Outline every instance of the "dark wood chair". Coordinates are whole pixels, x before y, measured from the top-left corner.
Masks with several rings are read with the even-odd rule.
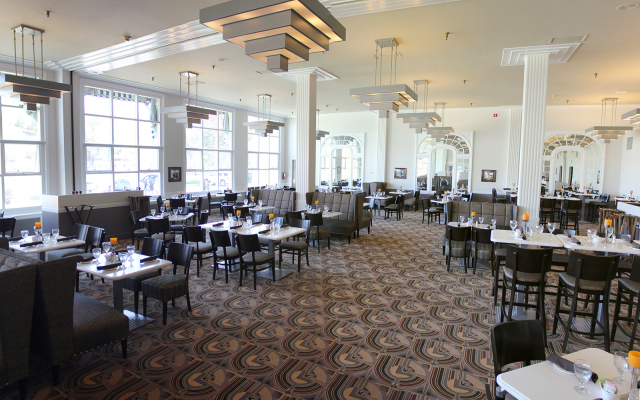
[[[287,211],[285,215],[286,215],[286,219],[287,223],[291,223],[291,222],[293,219],[302,220],[302,212],[300,211]]]
[[[0,217],[0,228],[1,236],[4,237],[8,236],[13,238],[15,229],[16,219],[15,217]],[[6,234],[9,233],[8,235]]]
[[[385,211],[385,219],[395,213],[398,222],[401,219],[403,215],[404,203],[405,195],[398,195],[395,199],[393,204],[386,205],[384,209]]]
[[[422,223],[424,223],[424,218],[427,214],[427,221],[429,225],[431,221],[436,215],[438,218],[438,224],[442,220],[440,219],[441,213],[444,213],[444,209],[439,207],[432,207],[431,200],[427,198],[422,199],[423,210],[423,214]]]
[[[232,246],[229,234],[227,231],[217,231],[213,230],[209,232],[210,240],[214,247],[214,261],[212,266],[213,268],[213,279],[216,280],[216,274],[220,261],[222,261],[225,269],[225,282],[228,283],[228,276],[230,265],[239,264],[240,253],[238,249]]]
[[[497,190],[494,188],[492,188],[492,203],[506,203],[506,197],[497,195]]]
[[[550,222],[555,222],[554,216],[555,204],[556,200],[553,198],[541,198],[540,203],[540,209],[539,216],[541,224],[546,224],[548,216]]]
[[[490,269],[493,270],[494,251],[495,249],[494,242],[491,241],[491,229],[472,227],[471,236],[471,254],[473,273],[475,276],[478,261],[488,261],[490,264]]]
[[[318,249],[318,253],[320,253],[320,240],[327,240],[327,248],[330,249],[330,237],[331,233],[330,228],[322,228],[323,222],[322,213],[305,213],[305,219],[310,221],[311,227],[310,236],[309,238],[314,246],[317,241]]]
[[[168,218],[148,218],[146,222],[147,222],[147,228],[150,234],[150,237],[154,239],[160,239],[164,241],[165,246],[174,241],[176,236],[175,234],[171,233],[171,224]]]
[[[139,305],[139,294],[142,289],[142,282],[147,279],[161,275],[161,269],[143,274],[136,275],[132,277],[125,278],[123,281],[123,288],[134,292],[134,312],[138,315]],[[142,255],[154,257],[161,257],[163,248],[163,241],[159,239],[144,238],[141,253]]]
[[[68,248],[64,249],[56,250],[48,252],[48,260],[51,260],[63,258],[73,255],[82,254],[85,250],[82,248]],[[87,234],[89,225],[76,223],[73,230],[72,236],[79,240],[86,241]]]
[[[208,207],[210,212],[211,212],[211,210],[216,208],[220,209],[222,204],[222,202],[220,201],[213,201],[212,198],[211,194],[209,191],[207,194]]]
[[[175,199],[171,198],[173,199],[169,199],[171,209],[176,209],[180,207],[185,207],[186,203],[184,198],[179,198]]]
[[[635,256],[628,277],[618,278],[618,289],[613,317],[613,323],[611,335],[611,341],[615,341],[615,336],[618,326],[621,333],[630,338],[629,345],[629,351],[633,350],[633,346],[635,341],[640,339],[636,337],[638,323],[640,316],[640,257]],[[621,304],[627,305],[627,317],[622,316],[621,309]],[[623,321],[627,323],[631,328],[631,333],[628,333],[622,326]],[[635,316],[632,318],[634,308],[635,306]]]
[[[134,241],[137,249],[139,248],[140,241],[144,238],[149,236],[149,232],[146,228],[142,228],[139,219],[140,219],[140,215],[138,210],[132,210],[129,214],[130,223],[132,235],[132,244]]]
[[[468,260],[471,249],[470,239],[471,241],[471,227],[455,227],[447,225],[445,232],[445,244],[444,249],[447,266],[447,272],[450,271],[451,258],[462,258],[464,261],[465,273],[467,272],[468,264]]]
[[[579,225],[580,215],[582,207],[582,201],[576,200],[561,200],[560,219],[560,228],[564,229],[568,229],[570,221],[573,220],[573,229],[577,232],[579,232]]]
[[[301,258],[303,253],[306,257],[307,266],[310,266],[308,257],[309,247],[309,241],[311,225],[309,220],[291,219],[289,223],[292,227],[304,228],[306,231],[304,241],[298,240],[283,242],[279,245],[279,268],[281,268],[283,254],[292,254],[292,264],[295,260],[295,256],[298,255],[298,272],[301,272]]]
[[[172,301],[172,306],[175,306],[175,299],[186,295],[188,311],[191,311],[188,280],[189,276],[190,263],[193,255],[193,247],[186,244],[171,242],[169,248],[167,255],[167,260],[173,262],[173,274],[167,274],[147,279],[142,282],[143,306],[143,314],[147,317],[147,298],[150,297],[160,301],[163,305],[163,325],[166,325],[167,317],[167,305],[168,301]],[[177,266],[184,266],[184,274],[177,274]]]
[[[242,255],[240,259],[240,276],[239,285],[242,286],[243,271],[253,266],[254,286],[255,291],[257,288],[257,271],[266,269],[270,267],[272,271],[273,282],[276,282],[275,267],[275,255],[261,252],[261,248],[259,242],[258,235],[246,235],[236,234],[236,241],[239,251]],[[268,266],[259,269],[258,266],[266,265]]]
[[[196,270],[196,276],[199,277],[199,272],[202,265],[203,259],[213,258],[213,245],[206,242],[206,237],[203,229],[198,226],[189,226],[184,228],[184,233],[187,243],[194,243],[190,245],[194,248],[194,254],[193,254],[196,258],[197,265]],[[209,256],[203,256],[208,253],[212,254]]]

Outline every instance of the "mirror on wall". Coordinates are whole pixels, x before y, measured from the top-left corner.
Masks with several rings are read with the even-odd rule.
[[[457,172],[456,187],[461,188],[469,188],[469,181],[470,161],[468,158],[464,159],[459,157],[457,161],[458,164],[457,168]]]
[[[558,151],[556,155],[555,166],[557,170],[556,173],[556,187],[560,185],[560,187],[565,186],[569,186],[582,183],[582,154],[577,151],[568,150]]]
[[[320,158],[319,171],[320,186],[323,187],[361,187],[363,175],[363,162],[364,156],[362,152],[363,147],[360,141],[356,137],[348,135],[338,135],[325,137],[318,149]]]
[[[431,167],[434,172],[432,179],[432,190],[443,191],[452,189],[452,177],[454,158],[454,154],[452,150],[445,148],[440,148],[432,152],[432,163]]]
[[[602,182],[602,161],[587,160],[585,179],[585,186],[590,187],[594,190],[600,190]]]

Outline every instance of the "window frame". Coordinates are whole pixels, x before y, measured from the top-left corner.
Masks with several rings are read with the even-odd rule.
[[[283,131],[285,127],[281,127],[277,130],[278,144],[278,148],[277,152],[267,151],[262,151],[258,146],[258,151],[250,150],[248,148],[248,143],[251,136],[260,137],[263,135],[253,132],[252,128],[247,130],[247,182],[248,187],[255,187],[270,186],[274,184],[270,182],[271,177],[267,178],[267,181],[264,185],[260,183],[260,171],[268,171],[268,175],[270,175],[271,171],[276,171],[276,186],[280,182]],[[277,155],[277,168],[260,168],[260,154],[266,154],[269,159],[269,164],[271,164],[271,155]],[[249,157],[253,154],[257,155],[258,168],[249,168]],[[247,113],[247,120],[248,122],[260,120],[261,119],[256,113]],[[250,183],[249,174],[252,174],[257,172],[257,185],[251,185]],[[274,117],[270,117],[269,120],[283,123],[284,121],[280,118]],[[274,134],[267,134],[267,138],[274,136]]]
[[[83,193],[87,193],[86,180],[87,175],[98,174],[109,174],[113,175],[112,191],[96,193],[115,193],[116,175],[128,173],[140,175],[146,173],[158,173],[157,182],[162,183],[157,195],[151,195],[152,198],[163,195],[165,189],[164,172],[164,130],[163,117],[160,111],[164,106],[164,94],[139,88],[135,86],[120,85],[105,81],[80,78],[80,100],[75,103],[80,116],[78,120],[80,134],[77,141],[76,159],[80,161],[76,163],[77,187],[82,188]],[[111,91],[110,100],[113,101],[113,92],[122,92],[135,95],[139,97],[150,97],[158,99],[159,146],[116,144],[112,143],[108,144],[94,143],[86,143],[85,116],[92,116],[110,118],[112,126],[112,140],[114,120],[123,120],[141,122],[153,122],[140,119],[136,97],[136,118],[117,117],[113,115],[113,102],[111,105],[110,115],[86,114],[84,107],[84,94],[87,87]],[[97,147],[110,148],[111,154],[111,170],[87,171],[87,147]],[[138,150],[138,170],[134,171],[114,171],[115,157],[115,148],[134,148]],[[158,169],[146,170],[140,169],[140,149],[151,149],[158,150]]]

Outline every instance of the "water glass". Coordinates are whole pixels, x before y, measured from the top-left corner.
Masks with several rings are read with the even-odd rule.
[[[460,224],[463,224],[465,220],[465,217],[461,215],[460,217],[459,215],[459,220]]]
[[[231,221],[235,218],[233,218],[233,214],[232,213],[228,213],[227,215],[227,219],[230,221]]]
[[[258,206],[261,207],[263,206],[263,202],[260,198],[260,200],[258,200]]]
[[[52,232],[51,233],[54,239],[54,243],[55,241],[57,244],[57,239],[59,235],[59,229],[52,229]]]
[[[178,213],[181,214],[183,213],[184,208],[182,207],[178,207]]]
[[[540,224],[541,225],[536,225],[537,236],[539,239],[544,230],[544,226]]]
[[[163,215],[165,213],[166,209],[166,207],[164,206],[162,206],[160,207],[160,211]]]
[[[243,203],[246,207],[248,204],[248,200],[246,197],[243,201]]]
[[[50,245],[51,235],[50,233],[43,233],[43,243],[45,246],[49,246]]]
[[[329,209],[328,205],[324,205],[324,211],[326,214],[329,210]]]
[[[95,261],[97,263],[101,254],[101,249],[96,247],[92,249],[92,254]]]
[[[102,249],[104,253],[109,253],[109,252],[111,249],[111,243],[109,242],[102,242]]]
[[[23,240],[23,242],[26,242],[27,237],[29,236],[29,230],[22,230],[21,232],[21,236]]]
[[[253,223],[252,220],[253,219],[249,216],[246,217],[247,227],[250,228],[251,228]]]
[[[574,361],[574,373],[580,384],[580,385],[573,388],[577,393],[583,396],[590,395],[590,391],[583,386],[591,378],[592,372],[592,367],[590,363],[585,360],[578,359]]]
[[[155,209],[151,209],[150,212],[153,218],[154,216],[155,218],[156,211]]]
[[[628,353],[626,352],[616,351],[618,352],[614,352],[614,365],[620,376],[614,379],[614,380],[621,388],[629,384],[624,380],[624,374],[629,370],[628,359]]]
[[[593,240],[597,235],[597,230],[593,229],[588,229],[587,232],[587,236],[590,242],[593,242]]]
[[[129,256],[127,252],[119,252],[118,255],[118,260],[122,263],[123,263],[129,260]]]
[[[484,222],[484,217],[480,216],[479,218],[478,216],[478,220],[479,224],[483,224]]]
[[[497,220],[495,219],[491,219],[491,225],[492,229],[496,229],[497,224]]]
[[[134,245],[128,245],[126,248],[128,255],[131,256],[134,254],[135,254],[136,248],[136,246]]]
[[[278,236],[280,232],[281,226],[280,224],[274,224],[275,231],[275,235]]]

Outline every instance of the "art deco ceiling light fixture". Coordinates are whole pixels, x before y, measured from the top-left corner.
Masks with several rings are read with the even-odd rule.
[[[178,124],[185,124],[186,128],[191,128],[195,124],[200,124],[202,119],[208,119],[210,115],[217,115],[217,111],[210,109],[198,107],[198,73],[190,71],[184,71],[179,73],[180,79],[180,103],[183,103],[182,93],[183,77],[186,77],[186,82],[187,88],[185,104],[169,107],[165,107],[160,110],[162,113],[166,113],[169,118],[174,118]],[[191,105],[191,94],[190,89],[193,84],[195,87],[195,105]]]
[[[630,121],[631,124],[640,124],[640,108],[636,108],[622,115],[622,120],[626,120]]]
[[[37,111],[37,104],[46,105],[50,104],[50,99],[55,98],[61,98],[62,93],[68,93],[72,91],[72,85],[49,81],[44,79],[43,58],[43,36],[44,30],[22,25],[13,28],[14,46],[14,57],[15,75],[6,73],[0,74],[0,96],[6,95],[18,98],[19,101],[27,111]],[[32,37],[33,61],[33,77],[29,77],[25,76],[25,56],[24,52],[25,40],[25,35]],[[39,80],[37,75],[35,41],[36,36],[40,36],[41,68]],[[20,74],[18,71],[17,44],[17,34],[21,35],[21,59],[22,69]]]
[[[271,118],[271,104],[272,96],[269,94],[260,94],[258,97],[258,120],[254,121],[244,122],[243,125],[248,127],[256,133],[260,133],[264,138],[269,134],[273,133],[273,131],[285,126],[285,124],[283,123],[270,120]]]
[[[451,127],[445,127],[444,122],[445,102],[435,102],[434,105],[434,111],[437,111],[438,106],[442,106],[442,126],[438,127],[434,127],[428,128],[427,132],[429,136],[433,138],[438,142],[441,140],[446,138],[449,134],[454,133],[454,129]]]
[[[625,132],[633,130],[633,126],[612,126],[613,123],[616,118],[617,108],[617,98],[602,98],[601,119],[601,126],[594,126],[585,130],[585,133],[604,141],[606,143],[616,139],[620,136],[624,136]],[[611,116],[610,125],[606,126],[606,121],[608,112],[607,107],[610,107]]]
[[[346,40],[346,28],[317,0],[232,0],[200,10],[200,23],[222,33],[224,39],[245,49],[245,54],[267,63],[267,69],[276,72],[288,71],[289,63],[309,60],[309,54],[328,51],[330,43]]]
[[[355,88],[350,90],[350,95],[358,99],[361,103],[368,106],[370,110],[378,113],[380,118],[387,118],[390,112],[398,112],[400,107],[407,107],[409,102],[415,102],[418,98],[417,94],[406,85],[395,83],[397,69],[398,43],[395,38],[376,40],[376,65],[374,82],[375,86],[371,87]],[[382,69],[383,53],[386,48],[390,49],[390,60],[389,85],[382,85]],[[378,64],[380,64],[379,73],[378,70]],[[378,58],[378,51],[380,55]]]
[[[328,136],[331,134],[327,131],[324,131],[319,129],[320,127],[320,111],[321,110],[317,109],[317,121],[316,125],[318,129],[316,131],[316,140],[319,140],[326,136]]]
[[[420,134],[427,130],[430,124],[435,126],[435,122],[440,122],[440,116],[435,112],[427,112],[428,84],[429,84],[428,80],[414,80],[414,90],[417,94],[419,86],[423,86],[423,112],[416,113],[416,109],[417,101],[413,103],[413,113],[397,113],[397,118],[402,120],[404,124],[409,125],[410,128],[415,130],[416,133]]]

